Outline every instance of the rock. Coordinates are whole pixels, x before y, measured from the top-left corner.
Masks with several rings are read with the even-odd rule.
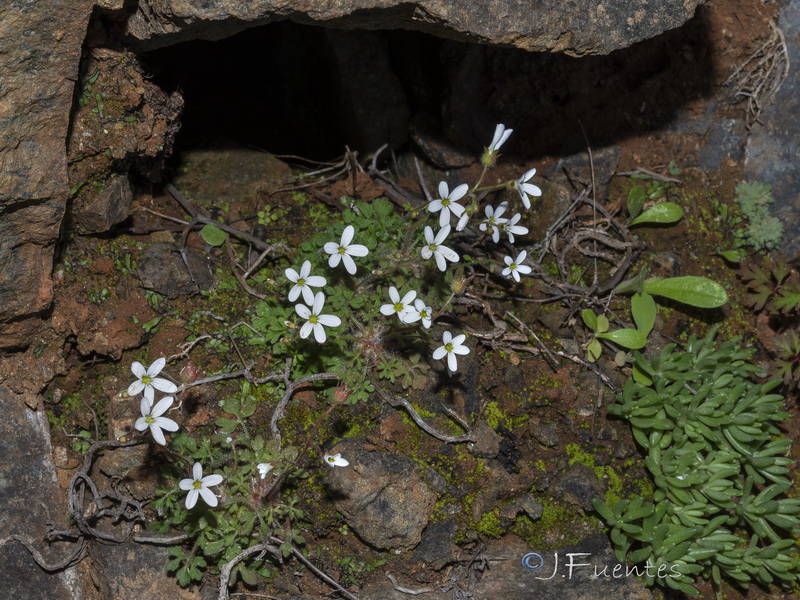
[[[560,185],[576,194],[582,191],[585,186],[591,189],[592,179],[592,169],[594,173],[595,196],[599,199],[606,198],[609,183],[617,168],[621,151],[620,146],[609,146],[600,148],[592,148],[591,162],[588,153],[584,150],[561,159],[554,164],[542,170],[542,174],[551,182]],[[579,182],[578,188],[574,187],[576,182]]]
[[[287,164],[268,153],[241,147],[231,147],[219,149],[197,149],[181,154],[181,170],[173,179],[175,187],[190,200],[206,206],[220,206],[246,200],[258,199],[261,195],[287,186],[292,179],[291,169]]]
[[[415,550],[411,558],[412,562],[422,562],[437,571],[442,569],[454,559],[456,547],[453,543],[453,539],[456,533],[456,523],[452,519],[438,523],[431,523],[423,532],[421,541]]]
[[[12,3],[4,7],[0,27],[0,39],[17,41],[5,45],[0,70],[0,120],[2,127],[0,138],[0,330],[0,350],[28,345],[40,324],[40,313],[49,307],[52,299],[52,281],[50,277],[54,250],[68,194],[66,148],[70,109],[81,50],[94,0],[77,0],[67,3],[38,2]]]
[[[121,26],[129,42],[143,49],[151,49],[192,39],[218,40],[253,26],[283,20],[348,29],[391,30],[400,28],[418,30],[445,38],[511,47],[537,52],[561,52],[572,55],[605,54],[679,26],[689,19],[703,0],[664,0],[658,3],[637,2],[635,6],[628,4],[584,2],[530,4],[499,0],[486,3],[454,2],[446,0],[402,0],[316,1],[254,0],[244,5],[235,0],[212,0],[201,3],[187,3],[180,0],[139,0],[133,12]]]
[[[108,231],[115,225],[126,219],[130,213],[133,196],[127,177],[117,176],[107,182],[102,193],[81,206],[73,208],[73,216],[79,232],[86,234],[100,233]]]
[[[551,448],[556,446],[560,442],[555,424],[543,424],[531,422],[529,425],[529,430],[534,439],[543,445]]]
[[[35,563],[30,553],[18,542],[8,540],[7,536],[16,535],[27,541],[42,554],[42,558],[50,564],[55,564],[68,557],[75,548],[74,543],[58,543],[49,547],[43,541],[48,529],[47,523],[52,519],[66,530],[69,526],[64,520],[66,506],[58,488],[55,468],[52,462],[52,450],[47,419],[42,411],[28,409],[22,400],[5,387],[0,387],[0,446],[3,459],[0,465],[0,502],[3,518],[0,542],[8,541],[0,547],[0,589],[7,598],[47,598],[51,600],[67,600],[84,597],[77,583],[77,571],[74,567],[49,575]]]
[[[559,494],[566,501],[581,507],[588,512],[592,511],[592,499],[602,496],[603,488],[593,470],[584,465],[575,463],[569,470],[558,477],[553,485],[553,493]]]
[[[728,159],[737,163],[744,157],[744,145],[747,138],[747,125],[742,119],[720,119],[715,121],[702,148],[699,153],[698,160],[700,167],[707,172],[717,171],[722,164],[723,159]]]
[[[475,437],[475,442],[469,445],[469,452],[474,456],[480,458],[496,458],[500,452],[501,436],[496,432],[484,421],[480,421],[474,431]]]
[[[793,67],[775,96],[773,102],[765,106],[759,117],[759,122],[753,124],[745,151],[745,179],[772,185],[771,191],[775,201],[770,210],[771,214],[779,218],[784,226],[783,244],[781,249],[789,261],[797,262],[800,258],[800,198],[797,193],[800,183],[800,164],[797,159],[800,153],[800,74]],[[790,1],[781,3],[778,19],[778,26],[781,30],[787,46],[789,64],[796,65],[800,62],[800,3]]]
[[[549,551],[533,548],[513,536],[490,541],[484,552],[488,558],[501,558],[506,560],[493,560],[475,587],[475,598],[501,598],[505,600],[581,600],[588,597],[594,600],[652,600],[652,594],[634,577],[594,577],[595,572],[602,574],[604,569],[610,574],[617,563],[606,535],[598,534],[585,539],[576,544]],[[571,572],[568,566],[571,560],[573,565]]]
[[[180,249],[176,244],[163,243],[159,242],[153,244],[140,255],[137,273],[144,287],[157,292],[171,299],[209,289],[214,281],[210,263],[206,256],[195,250],[187,247],[183,251],[186,260],[185,264]]]
[[[96,572],[94,579],[100,584],[103,598],[136,598],[142,600],[159,600],[167,598],[174,600],[195,600],[199,597],[195,589],[181,589],[174,577],[165,576],[165,566],[171,558],[168,547],[129,542],[119,545],[103,545],[102,550],[102,560],[95,560],[93,564]]]
[[[416,465],[412,460],[388,453],[364,451],[358,441],[350,439],[338,444],[332,452],[340,452],[351,464],[346,468],[333,467],[326,477],[326,483],[336,508],[343,516],[346,522],[362,540],[374,547],[401,552],[414,548],[420,541],[434,507],[436,496],[423,481]]]

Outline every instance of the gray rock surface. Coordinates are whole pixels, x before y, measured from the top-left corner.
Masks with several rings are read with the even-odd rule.
[[[0,39],[5,40],[0,63],[0,329],[0,349],[24,346],[39,324],[38,314],[49,307],[52,297],[52,281],[50,277],[54,248],[65,207],[68,190],[67,177],[66,144],[72,98],[81,50],[94,0],[77,0],[69,2],[22,2],[4,3],[0,25]]]
[[[434,508],[436,496],[422,480],[417,466],[412,460],[388,453],[365,451],[356,439],[347,439],[331,451],[341,453],[351,464],[347,467],[332,467],[326,478],[328,490],[336,508],[343,516],[348,525],[367,543],[377,548],[404,551],[415,547],[420,542],[422,533]]]
[[[482,554],[488,561],[481,572],[475,574],[475,582],[470,586],[468,574],[458,568],[451,571],[451,577],[459,577],[457,584],[459,590],[473,594],[462,596],[480,600],[604,600],[652,600],[653,596],[634,576],[624,576],[624,564],[613,576],[613,569],[618,563],[605,535],[597,534],[584,539],[576,544],[547,551],[529,547],[526,543],[512,535],[488,542]],[[406,600],[412,596],[397,590],[383,581],[376,581],[359,592],[360,600]],[[398,585],[414,590],[426,588],[433,590],[419,597],[429,600],[449,600],[455,597],[452,590],[445,592],[436,584],[397,580]],[[528,568],[522,565],[524,556],[528,557]],[[573,564],[571,572],[568,566],[570,559]],[[467,561],[472,557],[464,556],[462,560]],[[474,561],[474,565],[480,565],[482,561]],[[595,571],[601,576],[595,577]]]
[[[67,527],[62,518],[66,511],[65,501],[58,487],[50,442],[49,425],[43,411],[30,409],[21,398],[5,387],[0,387],[0,447],[0,505],[2,509],[0,528],[0,596],[7,598],[47,598],[51,600],[66,600],[80,597],[75,567],[49,574],[36,564],[31,554],[17,541],[10,541],[9,536],[17,536],[25,540],[40,553],[42,559],[52,566],[68,557],[76,549],[72,543],[59,543],[49,547],[44,539],[50,519]]]
[[[255,0],[245,3],[235,0],[210,0],[202,3],[179,0],[139,0],[135,10],[124,24],[129,40],[145,48],[154,48],[192,39],[221,39],[253,26],[286,19],[298,22],[350,29],[413,29],[452,39],[513,47],[531,51],[561,52],[577,56],[588,54],[606,54],[679,26],[691,17],[702,0],[664,0],[657,2],[638,0],[623,3],[550,0],[536,3],[495,0],[483,2],[453,2],[449,0],[297,0]]]
[[[179,247],[175,244],[160,242],[152,244],[140,257],[137,273],[144,287],[157,292],[171,299],[209,289],[212,285],[214,280],[210,261],[201,253],[188,247],[183,250],[183,256]]]
[[[103,192],[93,201],[73,210],[73,215],[79,230],[83,233],[100,233],[108,231],[115,225],[127,218],[130,213],[133,196],[127,177],[123,176],[115,176],[107,183]]]
[[[800,3],[796,0],[784,1],[779,13],[778,26],[782,32],[787,45],[789,63],[792,67],[786,80],[775,96],[773,103],[766,106],[760,116],[761,123],[753,124],[745,152],[745,175],[748,180],[761,182],[772,186],[772,194],[775,200],[770,212],[781,220],[784,226],[783,252],[790,261],[797,261],[800,256],[800,201],[797,191],[800,186],[800,163],[798,159],[800,152],[800,74],[796,67],[800,62]]]

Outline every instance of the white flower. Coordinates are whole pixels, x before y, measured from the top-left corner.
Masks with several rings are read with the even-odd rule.
[[[491,153],[496,153],[499,149],[506,141],[513,131],[512,129],[506,129],[503,124],[497,124],[491,144],[488,146],[487,151]]]
[[[409,307],[404,323],[412,323],[421,320],[423,325],[426,329],[431,327],[431,322],[432,308],[426,305],[424,301],[418,298],[414,302],[414,307]]]
[[[171,432],[177,431],[179,427],[175,421],[162,416],[169,408],[175,399],[171,396],[167,396],[161,399],[155,406],[151,406],[150,400],[146,396],[142,396],[140,408],[142,416],[137,419],[134,426],[139,431],[144,431],[149,427],[154,440],[161,445],[165,445],[166,441],[162,429]]]
[[[198,495],[202,496],[203,500],[211,507],[217,506],[218,502],[216,495],[208,488],[218,485],[223,481],[223,477],[218,474],[214,474],[203,477],[202,465],[196,462],[193,466],[193,479],[184,479],[179,482],[179,489],[189,492],[186,499],[186,509],[192,509],[197,501]]]
[[[401,300],[398,290],[393,285],[389,289],[389,296],[392,303],[381,305],[380,312],[384,315],[388,316],[393,314],[397,314],[401,321],[405,323],[411,322],[406,320],[407,313],[411,308],[411,303],[416,296],[417,292],[413,290],[406,293]]]
[[[275,463],[269,462],[271,463],[260,463],[256,466],[259,473],[261,479],[265,479],[267,474],[275,467]]]
[[[346,269],[351,275],[356,273],[356,266],[351,256],[363,257],[367,255],[369,251],[366,246],[358,244],[351,244],[354,236],[354,230],[353,226],[349,225],[343,231],[340,243],[330,242],[326,243],[323,248],[325,252],[331,255],[328,263],[331,268],[335,268],[339,264],[340,260],[344,263]]]
[[[325,302],[325,298],[323,292],[317,292],[314,298],[313,306],[310,308],[302,304],[295,305],[295,310],[300,317],[308,321],[302,325],[300,332],[300,337],[304,339],[308,337],[313,329],[314,337],[318,343],[324,343],[326,340],[326,333],[323,326],[334,327],[341,325],[341,319],[337,316],[320,314]]]
[[[438,186],[439,198],[429,203],[428,208],[429,212],[435,212],[440,211],[439,223],[441,228],[450,223],[450,212],[458,217],[462,216],[466,210],[464,206],[457,204],[458,200],[465,196],[469,188],[468,184],[462,184],[457,187],[450,193],[448,185],[445,181],[441,181]]]
[[[324,454],[324,460],[329,466],[334,467],[336,466],[345,467],[349,465],[349,461],[341,457],[341,453],[337,453],[333,455]]]
[[[514,235],[526,235],[529,231],[527,227],[516,225],[516,223],[521,219],[521,213],[516,213],[511,219],[500,225],[500,229],[508,234],[509,242],[513,244],[515,240]]]
[[[165,393],[175,393],[178,389],[176,385],[166,379],[157,376],[163,369],[166,363],[166,359],[162,357],[153,362],[147,369],[140,363],[136,361],[132,363],[131,368],[132,373],[137,377],[137,381],[132,382],[127,391],[128,395],[133,396],[137,395],[144,390],[144,394],[152,405],[156,389]]]
[[[314,293],[311,287],[320,287],[325,286],[327,282],[325,278],[321,276],[310,276],[311,268],[311,263],[307,259],[302,265],[299,273],[290,267],[285,270],[285,274],[288,280],[294,284],[289,293],[288,298],[289,302],[294,302],[302,292],[304,301],[308,304],[313,304],[314,298]]]
[[[428,226],[425,227],[424,232],[426,243],[421,250],[422,257],[427,260],[434,255],[439,270],[446,271],[446,260],[456,263],[459,259],[459,255],[451,249],[440,244],[446,239],[450,232],[450,224],[443,227],[434,237],[432,229]]]
[[[535,167],[524,174],[524,175],[514,182],[513,187],[517,190],[526,209],[530,209],[531,205],[529,196],[538,197],[542,195],[541,189],[535,185],[527,182],[536,172]]]
[[[453,337],[449,331],[444,331],[442,339],[443,345],[437,348],[433,353],[433,360],[439,360],[447,356],[448,371],[452,372],[456,372],[457,368],[457,359],[456,355],[465,355],[470,352],[469,348],[463,345],[466,338],[466,334],[461,334],[457,336]]]
[[[466,210],[461,216],[458,221],[456,227],[456,231],[462,231],[466,226],[469,220],[469,214]]]
[[[505,201],[498,206],[497,211],[490,205],[485,206],[485,212],[486,218],[481,222],[479,227],[481,231],[485,231],[491,234],[493,242],[498,243],[499,241],[500,231],[499,226],[508,221],[506,219],[501,217],[508,205]]]
[[[529,274],[533,270],[529,266],[522,264],[526,257],[526,251],[521,251],[515,260],[508,256],[504,257],[504,261],[507,266],[502,270],[502,275],[506,277],[513,277],[518,283],[520,280],[520,273],[525,274]]]

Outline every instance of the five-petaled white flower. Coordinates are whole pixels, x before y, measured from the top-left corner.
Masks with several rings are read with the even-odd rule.
[[[509,241],[512,245],[515,241],[515,235],[526,235],[529,231],[527,227],[521,226],[516,224],[521,218],[521,213],[516,213],[513,217],[500,225],[500,229],[508,235]]]
[[[131,366],[132,373],[137,377],[137,381],[132,382],[127,390],[128,395],[135,396],[144,390],[144,395],[152,405],[156,389],[168,394],[175,393],[178,389],[176,385],[168,380],[157,376],[162,370],[166,363],[166,359],[162,357],[155,361],[146,369],[140,362],[134,361]]]
[[[275,463],[271,462],[269,463],[260,463],[256,466],[259,473],[261,479],[265,479],[268,473],[275,467]]]
[[[536,172],[535,167],[524,174],[524,175],[514,182],[513,187],[517,190],[526,209],[530,209],[531,205],[529,196],[538,197],[542,195],[541,189],[535,185],[527,182]]]
[[[324,459],[325,463],[332,467],[338,466],[341,467],[345,467],[349,465],[349,461],[341,457],[341,453],[337,453],[333,455],[325,454]]]
[[[389,289],[389,296],[392,303],[381,305],[380,312],[384,315],[389,316],[393,314],[397,314],[400,320],[405,323],[411,322],[406,319],[411,308],[411,304],[416,296],[417,292],[412,290],[406,293],[401,300],[398,290],[393,285]]]
[[[518,283],[520,280],[520,273],[525,274],[529,274],[533,270],[529,266],[522,264],[526,257],[526,251],[521,251],[515,259],[513,259],[509,256],[504,257],[504,261],[507,266],[502,270],[502,275],[506,277],[513,277]]]
[[[458,186],[450,193],[448,185],[445,181],[441,181],[438,186],[439,198],[429,203],[428,208],[429,212],[435,212],[440,211],[439,223],[441,228],[450,223],[450,212],[459,217],[463,216],[466,208],[456,202],[465,196],[469,188],[468,184],[462,184]]]
[[[299,273],[290,267],[285,270],[285,274],[288,280],[294,284],[289,293],[288,298],[289,302],[294,302],[302,292],[305,303],[311,305],[314,301],[314,291],[310,288],[325,286],[327,282],[325,278],[321,276],[311,276],[311,263],[307,259],[302,265]]]
[[[302,326],[300,330],[300,337],[304,339],[308,337],[313,329],[314,337],[318,343],[324,343],[326,340],[326,334],[324,326],[333,327],[341,325],[341,320],[338,316],[330,315],[320,314],[325,302],[325,298],[323,292],[317,292],[314,298],[313,306],[310,308],[302,304],[295,305],[295,310],[300,317],[308,320]]]
[[[448,369],[451,373],[457,371],[457,359],[456,355],[465,355],[470,352],[469,348],[462,344],[466,338],[466,334],[460,334],[454,337],[449,331],[444,331],[442,338],[443,345],[437,348],[433,353],[433,360],[439,360],[447,356],[447,361]]]
[[[169,408],[175,399],[171,396],[167,396],[162,399],[152,407],[150,401],[146,396],[142,396],[140,408],[142,416],[137,419],[134,426],[139,431],[144,431],[149,427],[151,433],[155,441],[164,446],[166,442],[162,429],[171,432],[177,431],[179,427],[175,421],[162,416]]]
[[[366,246],[359,244],[351,244],[355,232],[352,225],[348,225],[343,231],[340,243],[331,242],[326,243],[323,248],[325,252],[331,255],[328,262],[330,267],[335,268],[342,260],[346,269],[351,275],[356,273],[356,266],[351,256],[363,257],[367,255],[369,251]]]
[[[426,305],[424,301],[418,298],[414,302],[414,307],[410,307],[408,311],[404,322],[411,323],[421,320],[423,325],[426,329],[431,327],[432,308]]]
[[[184,479],[179,482],[179,489],[189,492],[186,499],[186,509],[192,509],[197,502],[198,494],[211,507],[217,506],[218,502],[216,495],[208,488],[218,485],[223,481],[223,477],[218,474],[214,474],[203,477],[203,471],[200,462],[193,465],[192,479]]]
[[[459,259],[459,255],[454,250],[442,245],[442,244],[449,234],[451,228],[449,224],[443,227],[434,237],[433,232],[430,226],[426,226],[424,230],[424,235],[426,243],[421,249],[422,258],[427,260],[434,255],[439,270],[445,271],[447,266],[446,260],[456,263]]]
[[[497,124],[492,141],[486,150],[490,153],[494,153],[498,151],[500,147],[504,144],[513,131],[512,129],[506,129],[503,124]]]
[[[488,233],[491,234],[493,242],[498,243],[500,235],[500,225],[506,223],[508,219],[502,218],[502,215],[508,206],[506,202],[500,204],[496,210],[490,205],[485,206],[485,213],[486,217],[480,224],[479,229]]]

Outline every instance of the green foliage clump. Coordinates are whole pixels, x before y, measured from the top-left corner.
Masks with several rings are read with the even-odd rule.
[[[738,274],[747,287],[747,294],[743,300],[744,304],[757,312],[763,312],[784,322],[784,324],[795,323],[800,315],[800,277],[797,272],[791,269],[782,258],[779,257],[765,267],[753,265],[745,266]],[[782,377],[784,384],[795,389],[800,381],[800,338],[794,330],[775,336],[772,353],[776,361],[777,375]]]
[[[769,214],[769,206],[774,200],[771,194],[771,186],[756,182],[744,182],[737,185],[736,190],[736,200],[742,212],[748,220],[748,225],[743,231],[745,243],[757,250],[771,250],[779,247],[783,234],[783,226],[777,218]]]
[[[630,379],[609,412],[629,420],[636,441],[648,452],[645,463],[654,480],[655,491],[651,502],[641,497],[617,502],[612,508],[596,498],[593,505],[611,529],[610,533],[618,560],[652,565],[645,580],[690,594],[699,593],[692,583],[695,575],[710,579],[718,590],[723,578],[746,588],[750,583],[790,585],[797,580],[800,566],[791,532],[799,526],[800,500],[784,497],[791,484],[787,476],[791,462],[786,456],[792,441],[782,435],[776,424],[788,418],[781,395],[770,392],[780,383],[778,379],[760,385],[747,378],[761,370],[748,362],[754,351],[739,347],[737,339],[714,346],[715,328],[702,340],[693,336],[683,352],[672,343],[650,362],[637,352],[635,363],[652,380],[649,385]]]

